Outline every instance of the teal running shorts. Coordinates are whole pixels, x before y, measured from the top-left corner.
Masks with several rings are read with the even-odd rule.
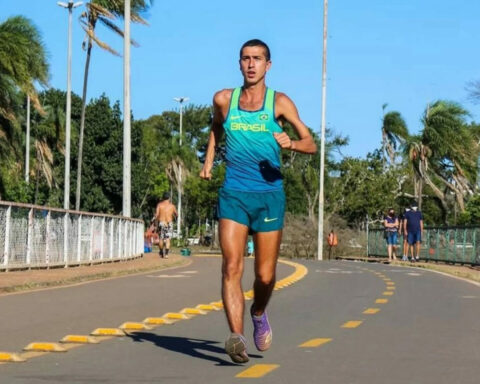
[[[217,215],[218,219],[229,219],[245,225],[253,232],[267,232],[281,230],[284,224],[285,204],[285,195],[283,189],[279,190],[264,192],[249,192],[225,189],[220,187],[217,210]]]

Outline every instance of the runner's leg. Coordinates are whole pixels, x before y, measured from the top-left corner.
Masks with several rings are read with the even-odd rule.
[[[164,253],[163,249],[164,245],[164,242],[161,236],[161,235],[160,233],[159,242],[159,253],[160,257],[164,258]]]
[[[219,239],[223,257],[222,270],[222,297],[229,326],[232,333],[243,335],[244,297],[241,282],[244,265],[244,251],[248,234],[248,227],[244,225],[228,219],[219,219]]]
[[[275,283],[276,271],[276,267],[279,250],[282,237],[282,231],[261,232],[257,233],[253,236],[255,245],[255,271],[254,294],[253,314],[259,316],[263,314],[271,296]]]
[[[170,238],[167,238],[165,241],[165,248],[166,246],[165,253],[165,258],[168,258],[168,256],[170,248]]]

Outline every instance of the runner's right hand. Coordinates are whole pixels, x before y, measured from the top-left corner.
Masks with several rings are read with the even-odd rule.
[[[211,180],[212,176],[211,171],[206,169],[204,167],[199,174],[200,178],[207,180]]]

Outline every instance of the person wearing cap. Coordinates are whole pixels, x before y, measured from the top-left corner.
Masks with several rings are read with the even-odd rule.
[[[157,223],[157,231],[159,238],[159,254],[161,258],[168,258],[170,247],[170,239],[173,234],[173,221],[177,216],[177,212],[175,207],[170,201],[170,195],[167,191],[162,195],[162,200],[158,203],[156,208],[155,219]]]
[[[419,261],[420,250],[423,231],[424,230],[423,223],[423,217],[422,213],[418,209],[418,205],[416,202],[411,205],[411,210],[405,214],[404,223],[404,234],[406,233],[411,255],[411,262]]]
[[[409,248],[408,246],[407,235],[404,231],[404,228],[405,214],[410,211],[410,207],[406,207],[404,210],[404,213],[399,216],[399,235],[401,239],[400,242],[403,246],[402,251],[402,261],[408,261],[408,252]]]
[[[389,261],[397,260],[396,256],[397,242],[397,237],[398,233],[399,223],[398,217],[395,216],[395,212],[393,208],[388,209],[388,215],[385,216],[384,220],[384,224],[386,235],[387,247],[388,253],[388,257]]]

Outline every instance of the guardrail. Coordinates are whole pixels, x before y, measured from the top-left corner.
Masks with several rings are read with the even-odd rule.
[[[420,254],[420,259],[426,261],[440,261],[450,263],[455,263],[476,265],[480,265],[480,227],[425,227],[422,239]],[[368,234],[368,256],[374,256],[387,257],[387,247],[383,229],[369,229]],[[399,235],[399,241],[397,253],[401,258],[403,247],[403,237]]]
[[[144,223],[140,220],[117,216],[59,209],[33,205],[0,201],[0,270],[61,266],[69,266],[127,259],[137,257],[143,254],[143,243]]]

